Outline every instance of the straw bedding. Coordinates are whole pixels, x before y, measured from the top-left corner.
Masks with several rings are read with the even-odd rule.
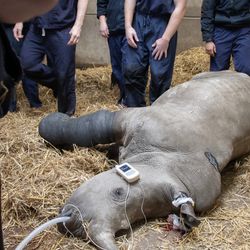
[[[0,134],[1,138],[0,151],[0,163],[3,191],[2,201],[5,243],[6,249],[13,249],[29,232],[42,223],[56,216],[60,207],[71,194],[80,184],[94,175],[109,168],[114,164],[106,156],[106,152],[101,152],[93,148],[88,149],[75,147],[73,151],[60,151],[51,147],[47,147],[43,140],[39,137],[37,129],[40,119],[47,114],[56,110],[56,104],[51,91],[40,86],[40,96],[43,102],[43,107],[39,110],[33,110],[29,108],[20,84],[18,88],[18,105],[20,110],[16,113],[9,113],[5,118],[0,120]],[[249,170],[250,158],[246,157],[230,164],[229,168],[223,174],[223,181],[222,194],[212,210],[201,216],[201,225],[188,235],[181,237],[165,230],[166,226],[166,219],[158,219],[138,226],[134,231],[134,249],[250,249],[250,175]],[[118,94],[117,88],[110,89],[110,67],[102,67],[77,70],[77,116],[104,108],[112,110],[120,109],[115,105]],[[178,84],[187,80],[197,73],[208,70],[208,58],[204,53],[202,48],[195,48],[182,53],[177,56],[173,81],[173,85]],[[90,244],[74,238],[66,238],[57,232],[56,227],[52,227],[35,238],[26,249],[95,249]],[[128,249],[128,245],[132,244],[131,237],[120,236],[117,241],[121,249]]]

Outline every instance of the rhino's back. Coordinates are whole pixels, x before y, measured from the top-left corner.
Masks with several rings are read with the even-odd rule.
[[[194,106],[202,104],[211,110],[212,106],[217,105],[221,106],[232,103],[233,107],[235,102],[235,104],[244,102],[247,98],[250,92],[250,77],[245,74],[232,71],[224,71],[220,72],[207,72],[199,74],[194,77],[189,81],[174,87],[169,90],[156,100],[152,106],[159,105],[163,107],[172,103],[179,107],[184,106],[179,104],[185,104],[188,108]],[[232,98],[229,100],[227,99]]]
[[[214,72],[204,73],[185,83],[171,89],[164,94],[150,107],[135,111],[126,121],[126,131],[123,138],[124,145],[123,154],[128,155],[132,155],[153,150],[189,152],[209,150],[212,151],[225,151],[225,154],[232,154],[232,157],[236,157],[250,150],[246,145],[249,141],[250,131],[250,77],[244,74],[229,71],[225,72]]]

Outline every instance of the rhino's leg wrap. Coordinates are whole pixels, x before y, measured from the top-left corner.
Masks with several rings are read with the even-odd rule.
[[[49,115],[42,120],[39,125],[39,132],[40,136],[55,146],[70,145],[74,144],[85,147],[90,147],[99,144],[104,144],[111,143],[115,141],[115,137],[114,133],[113,124],[115,113],[103,110],[88,115],[82,116],[78,118],[71,118],[65,114],[61,113],[54,113]]]

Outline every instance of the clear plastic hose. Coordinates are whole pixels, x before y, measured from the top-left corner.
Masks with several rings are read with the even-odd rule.
[[[41,225],[34,230],[18,245],[15,250],[20,250],[24,249],[29,242],[36,236],[41,232],[45,230],[47,228],[53,225],[64,222],[68,221],[71,218],[70,217],[65,217],[67,216],[63,217],[59,217],[51,220]]]

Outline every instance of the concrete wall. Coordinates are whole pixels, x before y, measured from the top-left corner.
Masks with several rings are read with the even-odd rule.
[[[99,22],[96,16],[96,0],[89,0],[88,11],[85,20],[83,28],[80,42],[77,48],[77,56],[76,54],[77,65],[80,67],[84,65],[104,65],[109,63],[109,53],[107,44],[106,40],[101,37],[99,33]],[[178,52],[185,50],[192,47],[199,46],[202,44],[200,29],[200,12],[201,4],[202,0],[188,0],[188,8],[184,19],[179,29],[178,46]]]

